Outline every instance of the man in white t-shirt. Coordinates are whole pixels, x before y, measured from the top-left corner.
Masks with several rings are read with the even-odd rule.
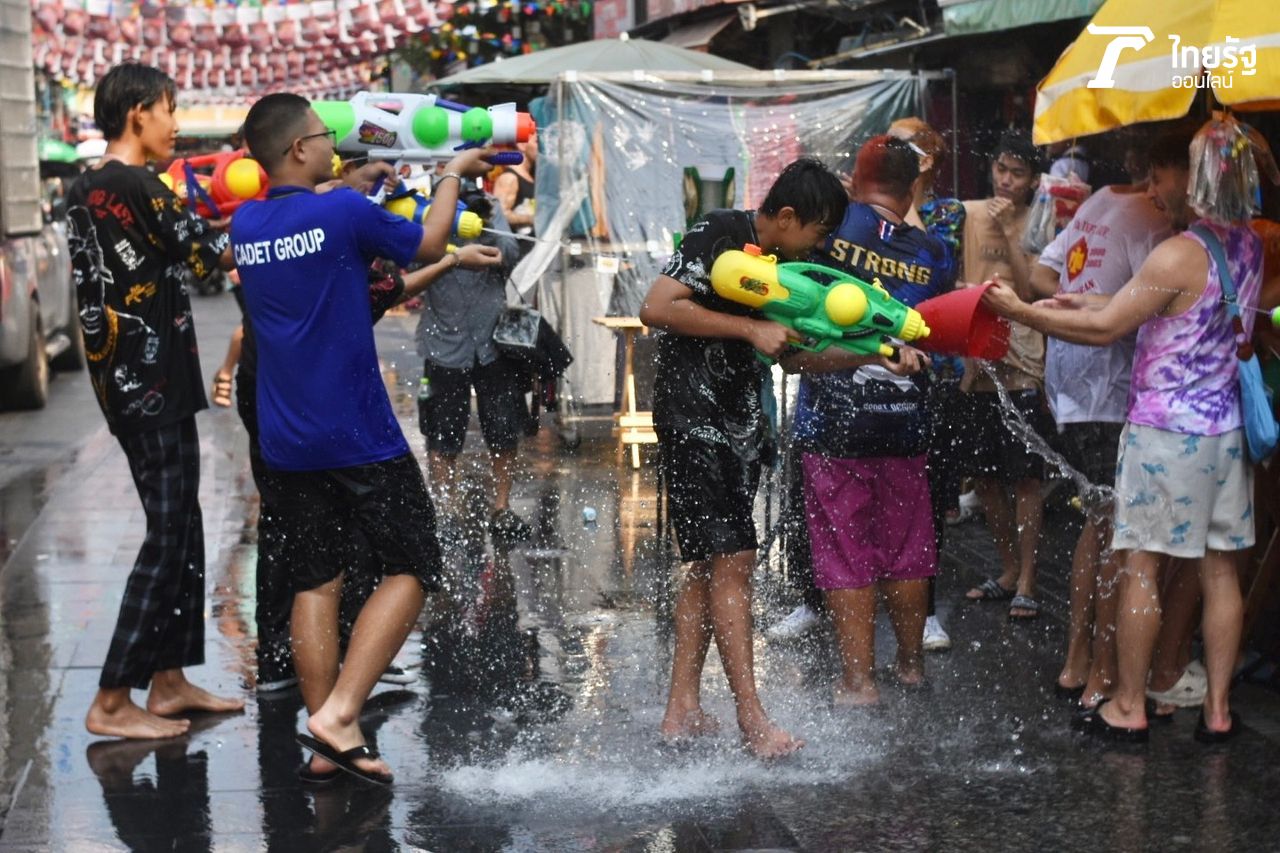
[[[1085,201],[1066,228],[1045,248],[1032,272],[1032,288],[1038,297],[1051,297],[1056,293],[1094,293],[1112,296],[1133,277],[1153,248],[1172,234],[1169,221],[1147,197],[1145,184],[1105,187]],[[1132,335],[1106,347],[1083,346],[1048,338],[1045,367],[1045,391],[1060,432],[1066,460],[1096,486],[1114,487],[1118,443],[1126,415],[1135,341]],[[1074,552],[1071,582],[1071,619],[1066,659],[1056,687],[1061,696],[1080,696],[1081,704],[1092,705],[1114,677],[1114,630],[1116,597],[1112,594],[1117,568],[1106,552],[1111,536],[1111,505],[1082,495],[1087,520]]]

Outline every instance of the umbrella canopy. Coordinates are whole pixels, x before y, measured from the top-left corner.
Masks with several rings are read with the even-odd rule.
[[[1108,0],[1038,87],[1033,138],[1040,144],[1096,133],[1132,123],[1176,118],[1186,114],[1196,95],[1201,72],[1208,72],[1215,97],[1224,105],[1271,108],[1280,93],[1280,2],[1254,0],[1187,0],[1155,6],[1146,0]]]
[[[38,156],[40,161],[60,163],[75,163],[79,159],[75,147],[60,140],[49,138],[42,138],[39,143]]]
[[[476,67],[436,81],[432,87],[447,87],[477,84],[548,84],[565,72],[600,73],[640,70],[657,72],[752,71],[748,66],[708,54],[653,41],[623,38],[593,40],[541,51]]]

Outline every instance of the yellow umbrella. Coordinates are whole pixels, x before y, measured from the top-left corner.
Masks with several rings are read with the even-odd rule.
[[[1033,136],[1040,145],[1140,122],[1177,118],[1187,113],[1207,72],[1214,95],[1223,104],[1248,108],[1275,108],[1280,94],[1280,4],[1273,0],[1175,0],[1155,5],[1146,0],[1108,0],[1038,87]]]

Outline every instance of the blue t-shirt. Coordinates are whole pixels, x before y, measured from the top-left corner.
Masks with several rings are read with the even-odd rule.
[[[322,194],[288,186],[271,189],[267,200],[242,204],[232,219],[231,239],[247,310],[254,327],[258,352],[257,400],[261,450],[270,467],[290,471],[335,469],[384,461],[410,452],[393,412],[379,368],[372,325],[367,269],[375,258],[388,258],[403,267],[413,260],[423,235],[422,227],[373,204],[354,190],[340,189]]]
[[[838,458],[918,456],[926,450],[930,424],[925,406],[926,380],[922,377],[898,377],[876,365],[850,370],[802,377],[794,422],[794,438],[800,450]],[[841,224],[835,229],[814,261],[849,273],[869,283],[878,279],[893,297],[911,307],[953,288],[956,269],[953,254],[942,240],[906,223],[893,223],[880,216],[872,205],[851,202]]]

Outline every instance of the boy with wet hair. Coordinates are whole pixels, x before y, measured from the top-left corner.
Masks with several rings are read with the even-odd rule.
[[[127,583],[115,630],[85,727],[94,734],[142,739],[174,738],[189,730],[186,719],[165,719],[192,711],[228,712],[242,709],[243,701],[217,697],[187,682],[182,669],[204,662],[204,542],[199,501],[199,444],[194,414],[206,406],[187,282],[229,262],[227,236],[194,214],[146,167],[147,162],[171,158],[177,131],[174,81],[157,68],[127,63],[113,68],[98,82],[94,118],[108,140],[105,156],[79,179],[68,194],[69,244],[90,378],[107,424],[123,448],[146,514],[147,534]],[[133,703],[129,691],[151,687],[145,709]]]
[[[816,160],[802,158],[784,169],[757,211],[716,210],[694,225],[647,296],[639,317],[646,325],[662,330],[658,346],[654,417],[681,557],[689,566],[675,607],[675,645],[670,693],[661,731],[670,740],[714,731],[719,724],[701,709],[699,677],[713,636],[735,699],[738,721],[746,747],[760,757],[778,757],[802,748],[803,742],[772,724],[756,693],[752,647],[751,578],[758,547],[752,512],[763,457],[771,450],[760,394],[768,371],[756,353],[776,359],[796,337],[792,331],[714,293],[709,272],[719,254],[751,243],[783,258],[804,259],[841,219],[848,201],[838,179]]]
[[[425,592],[438,587],[441,566],[433,509],[421,471],[397,423],[380,373],[373,334],[366,271],[374,258],[388,258],[400,266],[442,258],[462,177],[487,173],[484,148],[462,152],[450,161],[422,226],[389,213],[348,187],[316,193],[331,177],[334,137],[303,97],[275,93],[258,100],[245,119],[245,139],[253,155],[268,173],[271,187],[266,200],[246,203],[236,213],[231,232],[247,313],[253,324],[259,353],[257,394],[260,450],[267,465],[279,475],[278,514],[294,532],[292,645],[295,667],[310,716],[300,742],[315,754],[307,771],[314,780],[344,770],[374,783],[389,784],[393,776],[358,728],[359,713],[372,688],[403,643],[422,606]],[[340,673],[337,636],[338,607],[344,567],[354,564],[360,541],[371,547],[386,575],[360,611]],[[369,164],[359,178],[368,184],[392,171],[388,164]]]

